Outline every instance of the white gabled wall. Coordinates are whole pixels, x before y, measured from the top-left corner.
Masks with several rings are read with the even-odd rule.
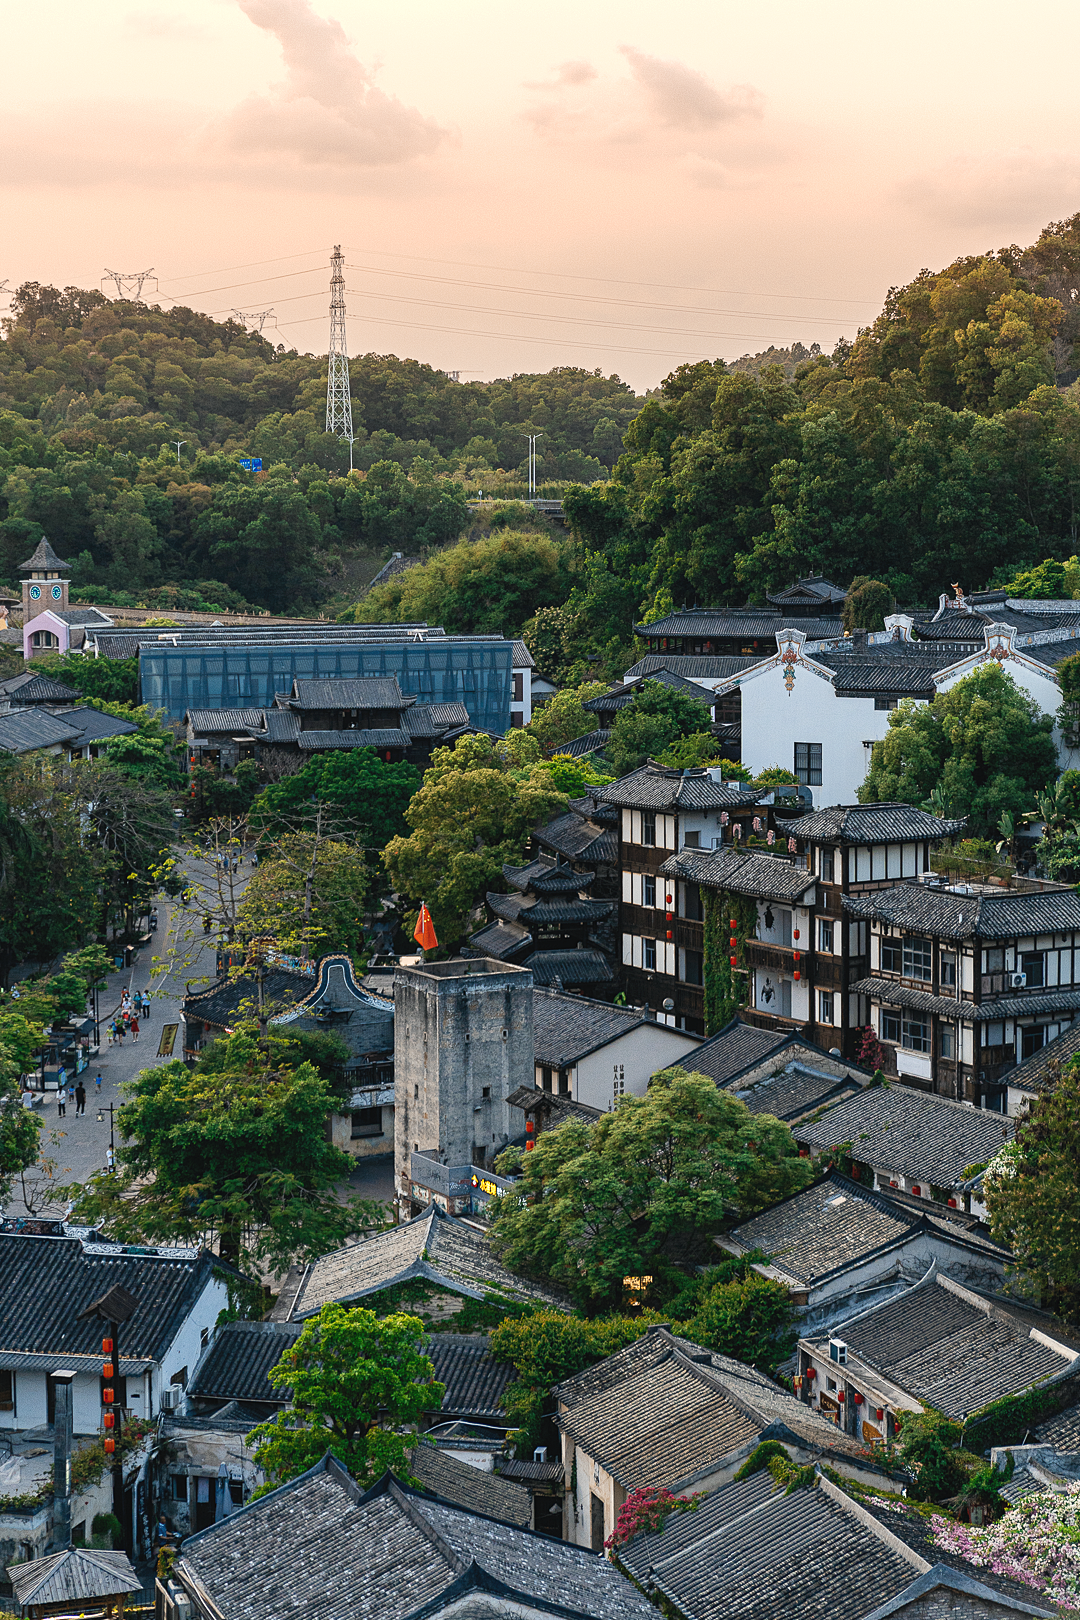
[[[822,751],[822,783],[809,785],[816,806],[854,803],[870,764],[870,752],[863,743],[881,740],[887,733],[889,711],[876,709],[873,699],[838,697],[826,670],[804,660],[785,666],[776,660],[747,671],[742,678],[742,762],[755,773],[774,765],[794,771],[796,743],[820,743]],[[793,676],[789,691],[785,676],[789,669]]]
[[[144,1417],[155,1416],[161,1411],[161,1389],[170,1386],[173,1375],[187,1367],[188,1382],[203,1351],[202,1335],[204,1328],[209,1338],[213,1334],[218,1316],[228,1303],[228,1293],[224,1281],[212,1273],[190,1311],[181,1324],[173,1341],[161,1362],[154,1366],[151,1376],[151,1398],[152,1412],[143,1412]],[[121,1339],[120,1353],[123,1358],[123,1344]]]

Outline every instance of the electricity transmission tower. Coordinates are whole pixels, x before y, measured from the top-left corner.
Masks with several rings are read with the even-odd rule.
[[[141,301],[144,286],[151,282],[154,284],[150,290],[155,293],[158,291],[158,282],[152,268],[143,271],[131,273],[119,273],[106,268],[101,279],[102,292],[106,290],[106,282],[111,281],[116,287],[115,298],[120,299],[129,297],[135,301]]]
[[[276,320],[276,310],[272,308],[254,312],[246,312],[234,308],[231,313],[233,318],[241,324],[257,330],[261,335],[265,324],[269,320]]]
[[[352,468],[353,448],[353,430],[346,330],[346,317],[342,251],[340,245],[334,247],[332,258],[331,297],[326,420],[325,431],[348,440],[350,448],[350,472]]]

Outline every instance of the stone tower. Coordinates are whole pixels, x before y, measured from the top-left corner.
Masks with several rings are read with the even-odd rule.
[[[506,1099],[517,1087],[534,1085],[533,977],[530,971],[489,958],[474,958],[398,968],[395,980],[395,1183],[399,1193],[408,1193],[412,1151],[435,1153],[444,1165],[489,1167],[510,1138],[510,1113]]]
[[[70,567],[68,563],[57,556],[48,540],[43,537],[32,556],[19,566],[24,576],[22,583],[22,604],[25,624],[48,608],[63,611],[68,609],[69,579],[60,576]]]

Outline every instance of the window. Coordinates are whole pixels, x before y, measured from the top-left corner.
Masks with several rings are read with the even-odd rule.
[[[188,1483],[187,1476],[183,1474],[175,1474],[171,1476],[172,1495],[174,1500],[186,1502],[188,1494]]]
[[[831,991],[821,990],[819,994],[819,1022],[831,1025],[833,1021],[833,995]]]
[[[819,949],[824,952],[832,953],[833,948],[833,925],[831,921],[819,918]]]
[[[881,939],[881,971],[892,973],[900,973],[902,965],[902,954],[899,942],[886,938]]]
[[[642,843],[647,846],[656,846],[656,818],[654,813],[642,813]]]
[[[1022,1060],[1031,1056],[1045,1045],[1047,1026],[1021,1028],[1021,1054]]]
[[[541,1077],[542,1089],[550,1093],[553,1089],[552,1084],[552,1068],[546,1065],[541,1067]]]
[[[929,1053],[931,1049],[928,1023],[921,1020],[905,1018],[902,1023],[902,1044],[905,1049],[923,1053]]]
[[[521,704],[524,700],[524,694],[523,690],[524,682],[524,676],[516,673],[513,677],[513,701]]]
[[[800,784],[809,785],[822,785],[822,745],[818,743],[802,743],[796,742],[794,746],[794,772]]]
[[[949,953],[943,953],[940,959],[940,983],[942,987],[948,986],[955,988],[957,981],[956,969],[957,965],[956,956]]]
[[[820,855],[820,874],[823,881],[830,883],[834,882],[834,852],[830,850],[821,850]]]
[[[875,710],[885,711],[896,709],[898,700],[894,697],[879,697],[875,699]]]
[[[486,1086],[482,1088],[482,1098],[490,1098],[491,1092],[490,1086]]]
[[[642,902],[645,907],[655,908],[656,903],[656,880],[654,876],[645,875],[642,881]]]
[[[652,939],[642,938],[642,965],[647,970],[656,970],[656,942]]]
[[[938,1044],[939,1054],[942,1058],[951,1059],[955,1058],[955,1030],[951,1025],[943,1024],[939,1028],[939,1040]]]
[[[188,1369],[186,1365],[171,1375],[170,1384],[174,1386],[178,1385],[186,1390],[188,1378]]]
[[[683,952],[684,962],[684,982],[691,985],[700,986],[704,984],[703,973],[703,953],[687,949]]]
[[[903,940],[903,976],[928,982],[932,977],[932,948],[930,940],[911,935]]]
[[[989,974],[1002,973],[1004,969],[1004,948],[995,948],[985,951],[985,972]]]
[[[901,1037],[901,1022],[899,1014],[895,1013],[882,1011],[880,1015],[880,1034],[883,1041],[899,1044]]]
[[[1028,989],[1043,987],[1045,983],[1045,956],[1042,952],[1022,953],[1020,960],[1020,969],[1026,976]]]
[[[689,848],[696,849],[700,847],[700,832],[696,830],[692,831],[687,831],[684,836],[684,847]]]
[[[383,1135],[382,1118],[382,1109],[378,1106],[353,1110],[351,1116],[351,1135],[353,1139],[378,1136]]]
[[[0,1411],[14,1411],[15,1400],[14,1385],[14,1373],[10,1370],[0,1370]]]

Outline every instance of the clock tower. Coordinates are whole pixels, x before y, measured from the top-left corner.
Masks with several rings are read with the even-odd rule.
[[[57,556],[48,540],[43,537],[32,556],[19,567],[24,576],[22,583],[22,598],[24,625],[48,608],[62,611],[68,608],[69,579],[60,577],[68,568],[67,562]]]

